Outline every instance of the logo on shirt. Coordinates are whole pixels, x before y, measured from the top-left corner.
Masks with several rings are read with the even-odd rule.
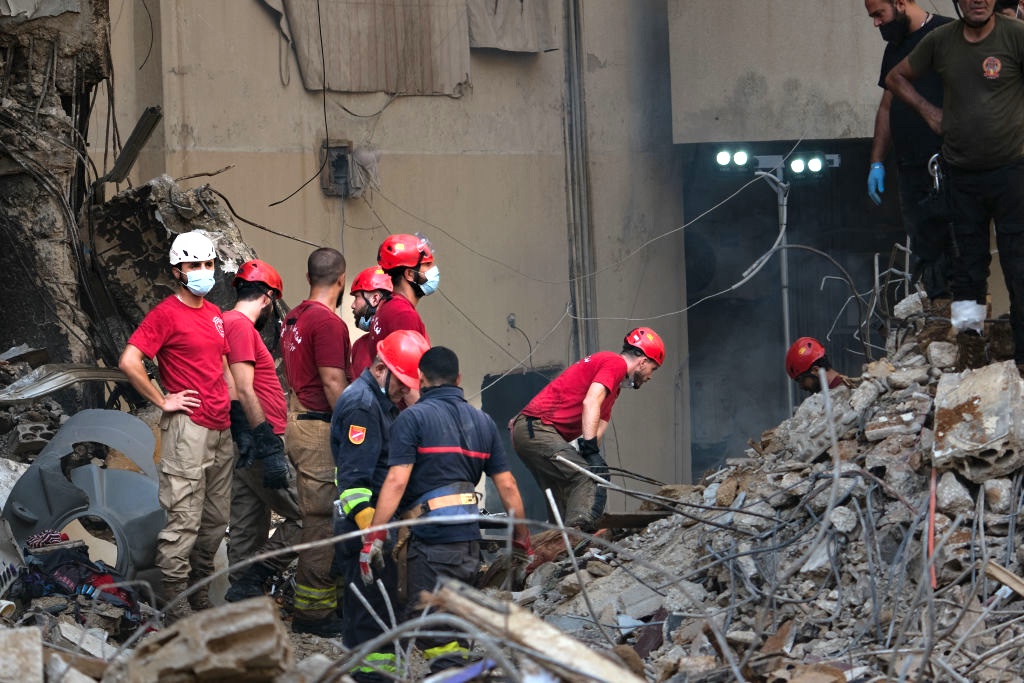
[[[225,336],[224,324],[222,318],[219,316],[214,316],[213,321],[214,325],[217,331],[222,338]]]
[[[361,426],[354,425],[350,425],[348,432],[348,438],[351,443],[358,446],[364,442],[366,435],[366,428]]]
[[[990,56],[983,61],[983,74],[986,79],[997,79],[1000,75],[1002,65],[1000,60],[996,57]]]

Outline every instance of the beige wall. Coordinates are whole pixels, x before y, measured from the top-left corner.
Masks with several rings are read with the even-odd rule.
[[[678,143],[870,137],[881,92],[876,83],[884,44],[866,13],[862,0],[789,0],[781,1],[751,0],[668,0],[671,52],[673,139]],[[941,12],[950,13],[949,3],[942,3]],[[925,0],[920,3],[927,10],[934,3]]]
[[[271,17],[259,3],[164,0],[148,3],[153,19],[153,46],[149,49],[150,23],[139,3],[112,3],[117,112],[123,140],[143,107],[160,103],[166,117],[132,174],[136,183],[163,172],[175,177],[235,166],[219,176],[185,181],[190,187],[208,182],[229,197],[237,212],[258,223],[345,252],[350,276],[374,263],[377,245],[390,232],[423,232],[433,241],[441,274],[441,293],[423,300],[419,309],[434,343],[450,346],[460,354],[467,396],[478,395],[484,374],[507,370],[528,354],[524,336],[506,325],[509,312],[532,341],[534,366],[572,363],[570,301],[564,110],[565,50],[527,55],[473,49],[469,89],[464,97],[404,97],[387,104],[384,94],[327,94],[329,137],[371,143],[381,150],[381,191],[353,201],[324,196],[316,180],[284,204],[268,206],[296,189],[318,169],[317,147],[325,136],[322,94],[306,92]],[[689,454],[685,314],[649,319],[685,306],[682,237],[679,231],[630,256],[644,242],[678,227],[682,216],[681,166],[671,140],[666,3],[623,0],[586,0],[583,16],[591,204],[596,249],[599,345],[617,351],[626,329],[648,323],[664,335],[670,353],[665,366],[642,392],[625,394],[616,409],[607,447],[610,462],[665,481],[685,480]],[[293,305],[305,297],[305,258],[311,247],[239,224],[248,244],[283,273],[286,300]],[[555,35],[562,39],[562,2],[554,0]],[[103,136],[102,114],[91,138],[99,159]],[[342,317],[353,324],[346,296]],[[380,115],[361,118],[346,114],[342,106],[357,113]]]

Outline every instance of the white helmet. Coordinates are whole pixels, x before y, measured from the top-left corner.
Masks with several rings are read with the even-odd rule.
[[[213,242],[205,235],[197,231],[192,231],[180,234],[173,240],[170,250],[170,264],[175,265],[185,262],[202,262],[217,258]]]

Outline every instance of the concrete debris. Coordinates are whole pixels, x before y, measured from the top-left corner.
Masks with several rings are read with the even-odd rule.
[[[103,683],[134,683],[138,681],[175,680],[195,680],[269,681],[294,667],[294,656],[286,628],[278,616],[278,608],[268,597],[247,600],[200,612],[177,622],[171,627],[150,635],[127,658],[113,662],[103,679]]]

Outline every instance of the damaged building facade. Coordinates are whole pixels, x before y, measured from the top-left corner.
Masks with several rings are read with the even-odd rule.
[[[220,236],[217,303],[227,305],[232,268],[256,254],[282,272],[288,304],[302,300],[306,254],[320,244],[345,252],[350,276],[372,263],[385,234],[419,231],[431,239],[442,275],[441,291],[420,308],[433,342],[460,353],[467,396],[500,419],[520,408],[540,381],[589,351],[618,348],[624,331],[643,321],[664,336],[669,359],[643,391],[621,397],[605,448],[609,463],[651,478],[645,485],[611,488],[611,508],[651,525],[595,540],[572,559],[560,551],[573,542],[554,530],[523,592],[486,596],[452,585],[432,597],[446,621],[480,637],[495,661],[526,676],[541,669],[569,680],[704,680],[839,681],[905,677],[940,680],[1019,680],[1021,543],[1020,378],[1004,363],[959,375],[950,345],[915,341],[924,314],[911,297],[889,318],[899,287],[864,308],[843,306],[851,291],[878,290],[873,271],[902,237],[886,213],[873,214],[849,198],[863,200],[863,163],[878,95],[874,80],[882,44],[859,4],[790,0],[784,13],[759,0],[743,0],[724,13],[717,0],[565,0],[446,0],[388,3],[393,12],[376,15],[356,1],[56,3],[11,0],[1,5],[0,260],[6,287],[0,348],[46,349],[49,362],[110,366],[139,317],[169,291],[164,255],[172,233],[198,228]],[[95,616],[97,602],[76,594],[57,607],[93,614],[79,630],[37,612],[47,635],[0,629],[10,648],[38,662],[53,644],[76,651],[78,673],[109,681],[249,672],[258,680],[320,680],[352,669],[359,653],[298,657],[271,604],[205,612],[144,642],[95,643],[89,638],[130,612]],[[815,286],[786,291],[779,258],[734,293],[689,305],[738,281],[778,234],[776,195],[751,176],[715,175],[708,153],[754,143],[765,156],[799,150],[842,154],[826,185],[792,185],[791,220],[831,235],[878,233],[878,244],[821,243],[853,276],[825,298],[811,293],[824,278],[795,259],[792,268]],[[781,361],[787,337],[828,332],[842,370],[862,378],[859,386],[806,400],[791,417]],[[19,412],[0,426],[44,425],[18,430],[19,481],[65,486],[59,429],[76,425],[53,400],[33,405],[16,397]],[[120,530],[123,520],[95,493],[116,479],[88,457],[64,490],[95,503],[82,509]],[[20,541],[64,517],[14,504],[4,514]],[[135,124],[156,108],[161,115],[124,163],[131,173],[110,176]],[[742,211],[691,226],[700,239],[684,241],[683,226],[739,191]],[[137,407],[104,376],[105,391],[73,397],[81,405]],[[147,548],[127,545],[116,568],[127,577],[147,568]],[[869,352],[853,335],[868,336],[880,347]],[[68,675],[48,657],[47,677]],[[483,389],[509,370],[496,392]]]

